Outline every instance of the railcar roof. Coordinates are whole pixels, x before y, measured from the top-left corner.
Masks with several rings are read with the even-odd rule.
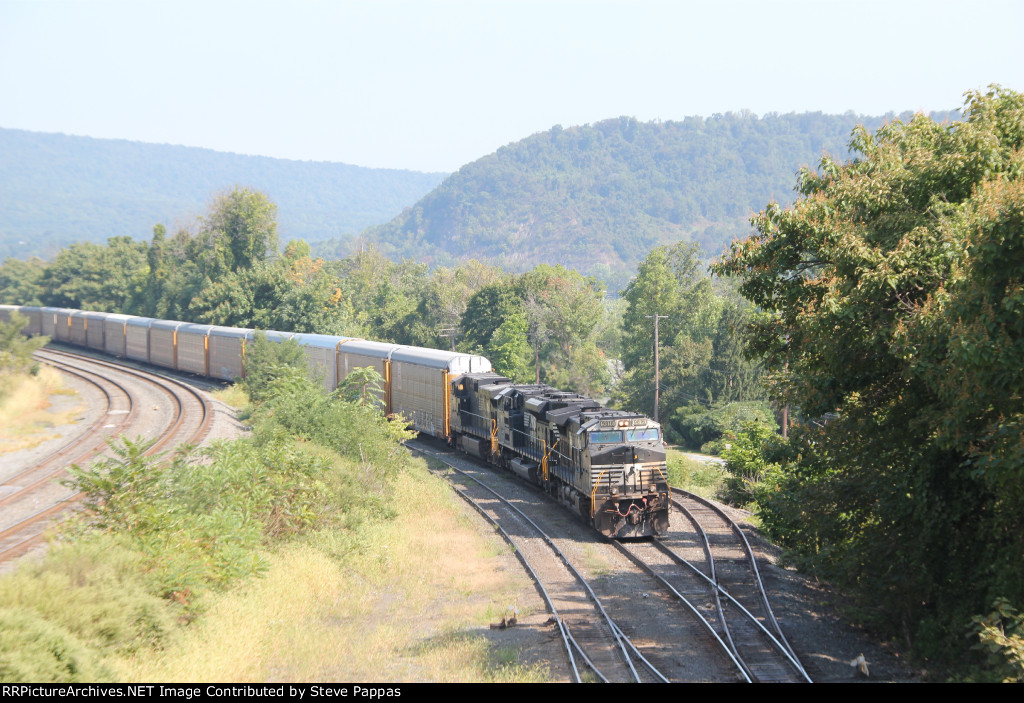
[[[210,336],[240,338],[247,338],[253,331],[251,328],[239,328],[219,326],[211,326],[211,327],[208,333]]]
[[[459,373],[482,372],[491,370],[490,362],[484,357],[457,352],[417,347],[403,346],[393,351],[390,357],[392,361],[412,363],[433,368],[446,369]]]
[[[319,334],[315,333],[295,333],[294,338],[300,345],[314,347],[334,349],[341,343],[347,344],[353,341],[361,340],[360,338]]]
[[[148,327],[154,322],[159,321],[155,318],[143,317],[138,317],[132,316],[127,322],[127,324],[133,326]]]

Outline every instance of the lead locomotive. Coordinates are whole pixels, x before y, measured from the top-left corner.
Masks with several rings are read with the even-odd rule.
[[[660,425],[639,414],[603,408],[592,399],[545,385],[514,384],[508,379],[494,373],[470,373],[452,380],[450,414],[451,438],[460,449],[508,469],[541,486],[605,536],[613,539],[661,535],[668,530],[668,493],[666,458]]]

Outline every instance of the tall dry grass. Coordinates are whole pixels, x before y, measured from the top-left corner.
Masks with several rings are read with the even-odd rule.
[[[486,636],[490,625],[527,583],[520,571],[500,568],[507,549],[497,536],[481,535],[450,491],[419,465],[396,478],[393,519],[367,519],[353,531],[325,531],[269,555],[266,575],[211,600],[202,622],[185,634],[184,641],[172,651],[138,654],[111,662],[121,681],[421,681],[458,682],[546,680],[547,671],[541,667],[520,665],[515,652],[492,646]]]
[[[5,376],[0,382],[7,391],[0,395],[0,454],[31,448],[57,436],[52,429],[75,421],[78,415],[84,410],[84,406],[76,404],[72,407],[56,412],[51,410],[51,395],[64,394],[74,395],[73,391],[65,388],[59,372],[48,366],[41,366],[37,374],[17,374]]]

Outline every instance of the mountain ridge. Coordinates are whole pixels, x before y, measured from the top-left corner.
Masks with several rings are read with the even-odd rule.
[[[388,219],[436,186],[447,174],[371,168],[327,161],[303,161],[228,153],[205,148],[78,136],[0,128],[0,200],[6,204],[0,212],[0,257],[50,256],[70,242],[84,240],[100,242],[111,236],[125,235],[148,240],[154,225],[188,226],[216,195],[239,185],[265,191],[279,207],[279,222],[282,240],[301,238],[312,242],[357,232]]]

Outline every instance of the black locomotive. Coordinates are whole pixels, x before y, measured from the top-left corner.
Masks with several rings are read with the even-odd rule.
[[[452,381],[450,426],[453,441],[466,452],[506,468],[543,488],[607,537],[616,539],[660,535],[668,529],[668,491],[666,457],[660,426],[642,415],[604,408],[590,398],[544,385],[513,384],[510,380],[494,373],[468,373]]]

